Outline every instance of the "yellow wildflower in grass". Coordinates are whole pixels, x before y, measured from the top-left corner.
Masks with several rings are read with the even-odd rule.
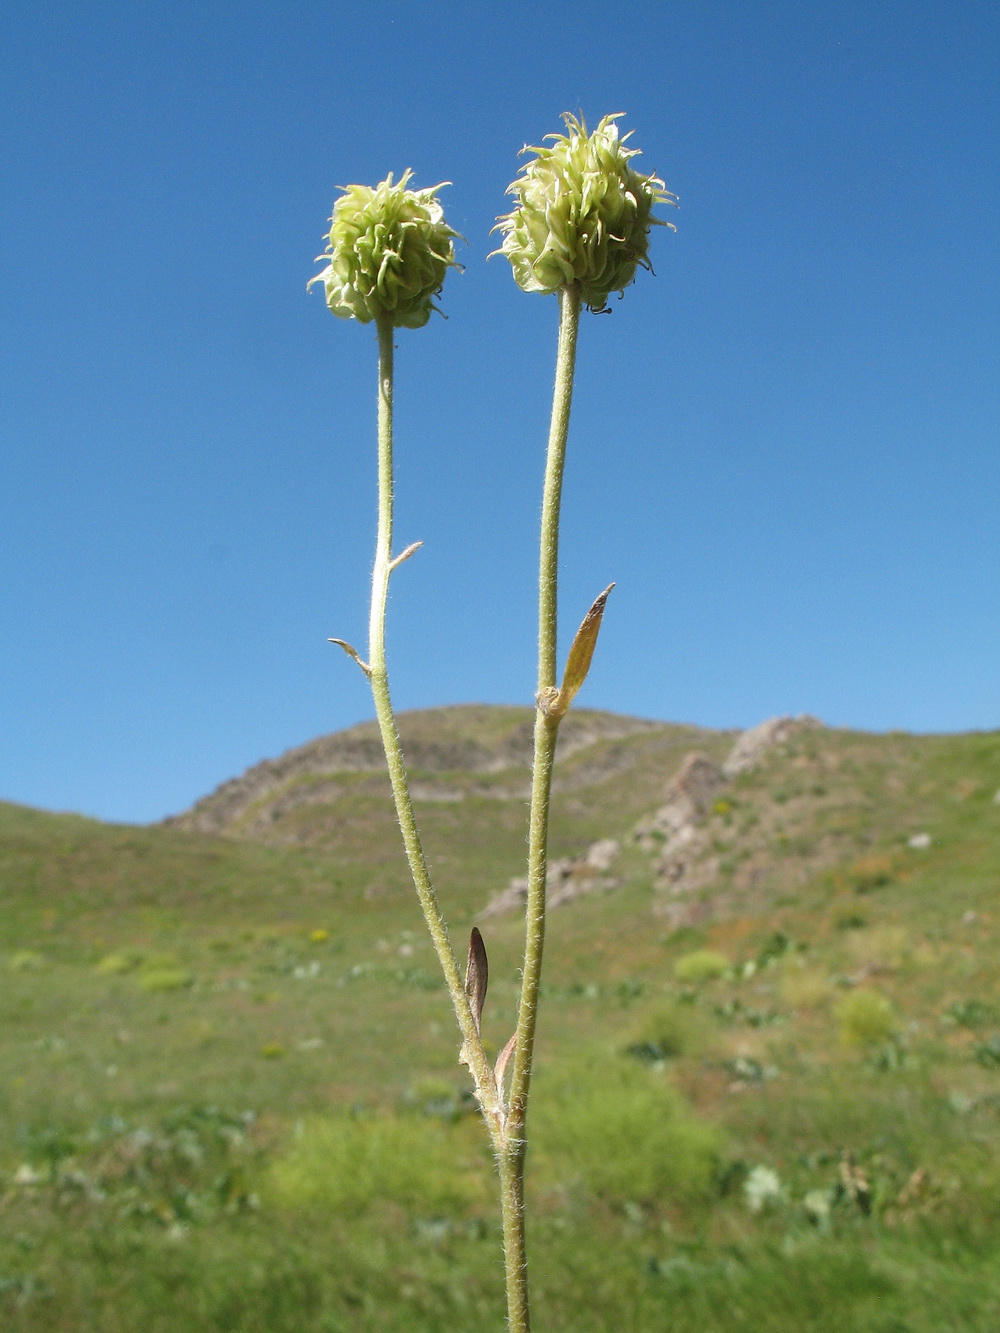
[[[698,984],[716,979],[724,974],[730,966],[730,961],[724,954],[711,950],[698,950],[686,954],[677,959],[674,969],[675,978],[682,983]]]
[[[194,977],[183,968],[163,966],[141,971],[136,980],[140,989],[148,993],[158,993],[184,990],[193,985]]]
[[[872,1047],[889,1040],[898,1026],[896,1012],[890,1000],[876,991],[860,989],[849,993],[836,1006],[835,1014],[840,1026],[839,1039],[843,1047]]]
[[[13,971],[38,971],[46,964],[43,955],[34,950],[24,949],[12,954],[8,961],[9,968]]]
[[[95,972],[106,975],[120,975],[133,971],[143,963],[144,955],[139,951],[131,949],[111,953],[101,958],[95,965]]]

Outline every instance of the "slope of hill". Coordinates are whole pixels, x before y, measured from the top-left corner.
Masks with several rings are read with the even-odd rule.
[[[356,798],[388,796],[385,761],[374,721],[306,743],[273,760],[265,760],[196,803],[192,809],[166,822],[172,826],[274,843],[335,845],[340,827],[354,819]],[[399,724],[415,799],[425,803],[451,803],[473,798],[523,805],[530,788],[533,713],[529,708],[469,705],[400,714]],[[620,806],[647,801],[651,784],[670,773],[681,753],[698,745],[724,753],[734,734],[667,724],[588,710],[570,714],[561,731],[555,791],[576,793],[580,810],[607,805],[608,783],[616,784],[612,823],[618,820]]]
[[[612,1327],[685,1333],[932,1333],[1000,1328],[1000,911],[1000,734],[872,736],[789,719],[744,736],[580,713],[560,761],[554,820],[554,893],[567,892],[549,928],[530,1172],[539,1327],[564,1333],[600,1333]],[[0,805],[0,1313],[18,1333],[229,1330],[411,1333],[500,1328],[502,1297],[489,1168],[465,1088],[444,991],[408,883],[371,729],[362,726],[259,766],[164,827],[131,828]],[[482,924],[492,972],[483,1033],[498,1050],[514,1017],[521,924],[517,911],[482,911],[522,871],[527,710],[471,708],[408,715],[403,728],[418,790],[418,812],[457,946],[472,920]]]

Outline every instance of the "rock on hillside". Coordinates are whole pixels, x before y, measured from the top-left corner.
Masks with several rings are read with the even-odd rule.
[[[812,884],[826,893],[860,893],[909,874],[909,862],[932,849],[944,807],[973,800],[986,780],[991,808],[1000,768],[983,778],[961,768],[978,754],[977,739],[864,733],[829,728],[809,717],[773,719],[742,733],[716,731],[580,710],[565,719],[556,768],[549,870],[550,901],[554,907],[627,886],[648,888],[650,909],[672,927],[761,911],[767,903],[792,902]],[[533,712],[528,708],[471,705],[403,714],[399,720],[421,830],[439,892],[452,920],[515,912],[524,902],[524,853]],[[366,899],[412,894],[375,725],[368,723],[319,739],[255,766],[169,822],[172,826],[257,842],[314,848],[333,857],[346,883],[359,885]]]
[[[728,838],[730,819],[717,828],[712,815],[729,815],[733,801],[725,797],[734,780],[753,773],[770,755],[788,755],[790,743],[802,733],[824,728],[822,723],[810,716],[772,718],[740,734],[721,764],[700,750],[688,752],[662,791],[662,804],[638,821],[632,839],[653,860],[654,882],[671,893],[671,901],[659,910],[679,920],[697,919],[700,910],[686,895],[719,880],[720,858],[714,854]],[[611,874],[621,848],[618,840],[605,837],[591,844],[581,855],[550,860],[547,873],[548,906],[559,907],[582,895],[616,888],[619,881]],[[493,897],[484,910],[484,917],[521,908],[527,897],[528,880],[522,876],[512,878],[507,888]]]

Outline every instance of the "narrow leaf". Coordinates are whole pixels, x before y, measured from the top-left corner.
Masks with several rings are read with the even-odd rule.
[[[327,640],[341,647],[357,664],[367,676],[371,677],[371,667],[360,656],[353,646],[343,639],[337,638],[331,638]]]
[[[563,681],[558,700],[551,711],[557,716],[564,715],[587,677],[592,660],[607,600],[615,584],[611,584],[596,599],[579,627],[568,655]]]
[[[516,1031],[508,1041],[497,1060],[494,1071],[495,1082],[502,1102],[505,1102],[504,1089],[504,1078],[508,1063],[515,1050],[517,1038]]]
[[[390,572],[393,571],[417,551],[423,545],[423,541],[418,541],[411,544],[407,547],[399,554],[391,560],[389,567]]]
[[[471,932],[465,986],[470,1003],[477,1030],[479,1031],[488,982],[488,965],[486,949],[480,931],[474,926]]]

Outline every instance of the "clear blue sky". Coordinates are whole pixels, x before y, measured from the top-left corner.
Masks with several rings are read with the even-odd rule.
[[[564,510],[562,622],[571,631],[597,590],[617,580],[584,704],[641,715],[732,727],[799,710],[854,728],[948,730],[1000,726],[1000,461],[998,457],[998,6],[991,0],[920,0],[481,4],[8,0],[0,12],[2,127],[0,610],[0,798],[138,822],[176,811],[255,760],[371,715],[364,678],[326,637],[364,641],[374,525],[374,332],[329,315],[318,290],[305,294],[337,187],[414,167],[418,186],[445,180],[448,218],[469,240],[442,296],[447,318],[398,336],[398,541],[427,544],[395,577],[389,640],[397,704],[405,709],[461,701],[531,702],[534,671],[535,540],[557,312],[555,299],[521,294],[488,235],[523,146],[558,128],[560,111],[625,112],[644,165],[681,197],[677,232],[653,235],[653,264],[609,315],[584,319]]]

